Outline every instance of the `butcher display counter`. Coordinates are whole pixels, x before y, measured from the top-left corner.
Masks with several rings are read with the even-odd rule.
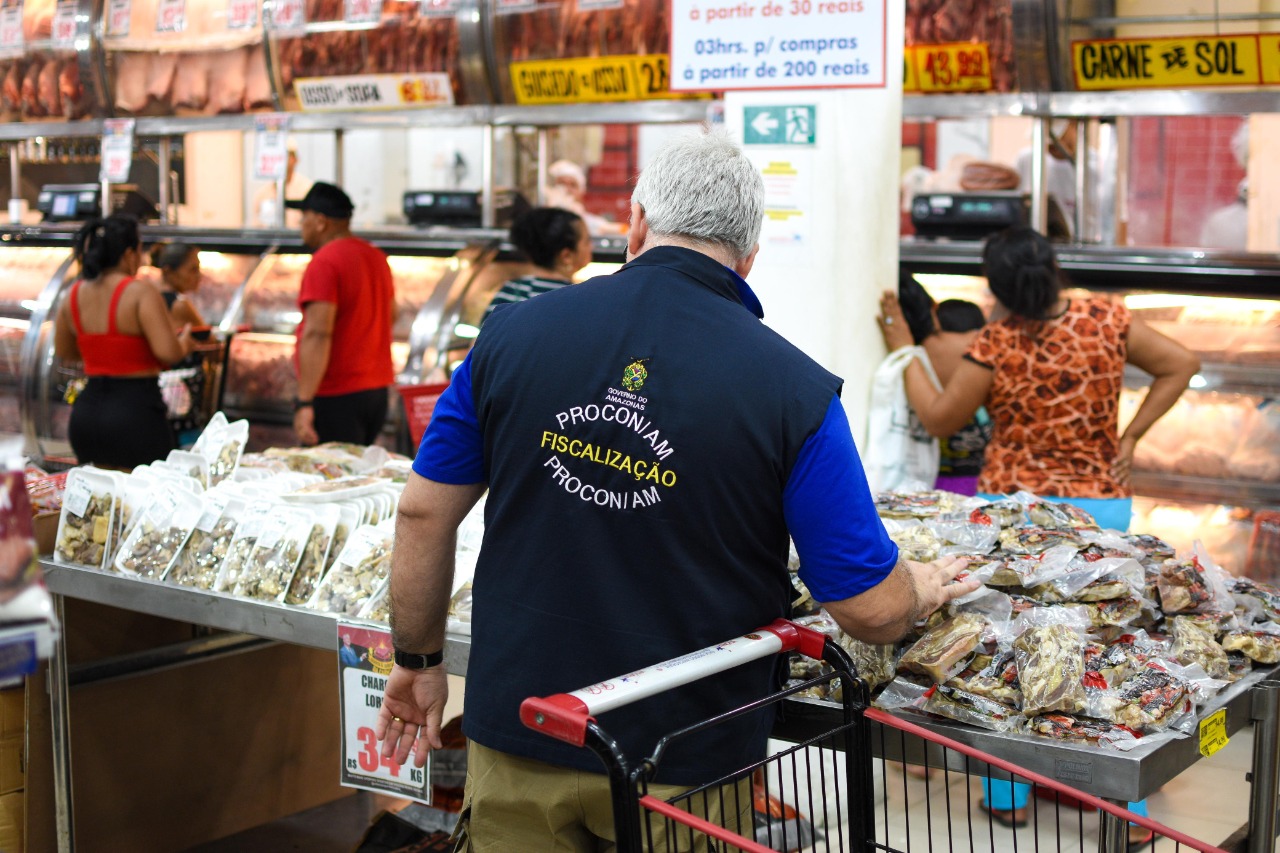
[[[14,434],[28,432],[23,418],[35,415],[29,408],[24,412],[23,399],[25,379],[33,375],[35,350],[27,342],[39,333],[45,317],[51,286],[55,288],[69,265],[71,253],[67,248],[52,246],[22,246],[2,245],[0,249],[0,266],[6,271],[0,286],[0,432]]]
[[[263,41],[258,2],[218,2],[214,0],[188,0],[184,3],[139,2],[106,5],[102,29],[109,91],[115,115],[173,115],[230,114],[272,108],[274,104]]]
[[[1280,415],[1275,401],[1280,395],[1280,301],[1264,298],[1280,292],[1280,265],[1273,256],[1247,256],[1189,250],[1108,249],[1076,246],[1059,248],[1060,264],[1072,286],[1121,294],[1134,314],[1199,354],[1203,367],[1177,404],[1139,442],[1134,465],[1134,527],[1162,537],[1180,549],[1189,549],[1198,538],[1230,572],[1275,581],[1277,560],[1261,558],[1271,544],[1280,497]],[[934,299],[969,298],[988,310],[994,302],[980,274],[980,244],[903,242],[901,268],[912,271]],[[1150,378],[1130,367],[1121,401],[1121,429],[1136,410]]]
[[[45,121],[72,120],[105,115],[106,109],[99,59],[100,47],[92,37],[95,7],[99,5],[91,0],[3,0],[0,10],[0,121],[38,120]]]

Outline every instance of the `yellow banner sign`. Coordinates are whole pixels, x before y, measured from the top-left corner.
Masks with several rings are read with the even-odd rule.
[[[1073,65],[1077,90],[1103,90],[1145,88],[1182,88],[1231,85],[1257,85],[1263,82],[1258,35],[1241,35],[1076,41],[1072,43]]]
[[[1280,85],[1280,34],[1265,34],[1258,36],[1259,44],[1261,79],[1262,85]]]
[[[656,54],[527,61],[511,63],[510,72],[518,103],[528,105],[566,103],[633,101],[650,99],[686,98],[690,95],[672,93],[669,88],[668,55]],[[692,97],[709,97],[703,93]]]
[[[993,87],[988,43],[951,43],[951,44],[907,46],[904,51],[904,92],[936,93],[988,91]]]

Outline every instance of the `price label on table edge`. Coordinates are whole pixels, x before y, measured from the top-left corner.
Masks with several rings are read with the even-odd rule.
[[[1219,710],[1200,721],[1199,728],[1199,750],[1203,757],[1209,757],[1227,745],[1229,739],[1226,730],[1226,708]]]

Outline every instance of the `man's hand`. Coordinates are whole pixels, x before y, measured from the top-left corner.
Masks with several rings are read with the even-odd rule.
[[[443,712],[448,696],[447,673],[443,665],[424,670],[413,670],[394,665],[388,680],[376,728],[377,739],[382,742],[382,757],[392,759],[401,766],[413,750],[415,767],[424,767],[430,749],[442,749],[441,733]]]
[[[922,563],[906,560],[902,561],[910,571],[916,588],[918,604],[917,620],[923,619],[948,602],[978,589],[982,585],[978,579],[971,577],[957,579],[969,564],[966,558],[952,556],[943,558],[927,563]]]
[[[294,413],[293,428],[300,444],[306,446],[315,445],[320,441],[314,425],[314,409],[310,406],[305,406],[300,408]]]

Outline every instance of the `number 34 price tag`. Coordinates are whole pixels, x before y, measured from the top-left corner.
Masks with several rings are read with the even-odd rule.
[[[344,786],[389,793],[427,803],[431,802],[430,775],[430,755],[425,768],[414,767],[412,754],[403,767],[381,756],[381,745],[376,738],[376,724],[387,678],[392,668],[392,648],[390,632],[358,624],[339,622],[337,632],[342,724],[342,763],[340,783]]]

